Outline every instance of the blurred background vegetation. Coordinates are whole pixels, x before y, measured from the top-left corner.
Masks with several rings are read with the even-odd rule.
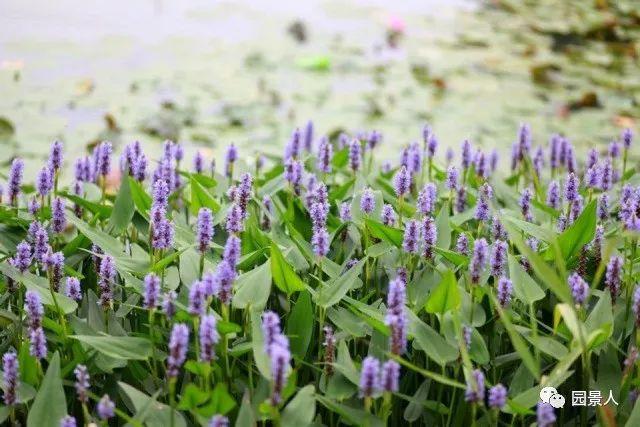
[[[71,157],[91,148],[96,141],[107,139],[120,146],[138,138],[149,151],[166,138],[184,142],[189,155],[199,148],[209,157],[220,157],[227,142],[238,143],[245,153],[280,153],[293,128],[314,119],[317,135],[376,129],[384,132],[383,150],[395,158],[400,146],[420,137],[420,126],[429,121],[445,146],[457,146],[464,137],[486,147],[509,147],[520,121],[532,124],[535,143],[545,143],[552,131],[567,134],[577,147],[605,146],[625,126],[636,128],[640,110],[640,8],[637,0],[505,0],[483,1],[462,0],[348,1],[325,0],[285,1],[188,1],[148,0],[85,3],[79,0],[41,1],[3,0],[0,23],[0,163],[5,164],[19,152],[33,169],[42,160],[53,138],[64,140]]]

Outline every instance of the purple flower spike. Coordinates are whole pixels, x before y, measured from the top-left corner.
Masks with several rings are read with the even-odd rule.
[[[111,157],[113,149],[111,142],[105,141],[98,145],[95,152],[96,160],[95,170],[97,174],[104,176],[102,177],[109,175],[111,168]]]
[[[420,241],[419,243],[421,231],[420,228],[420,224],[415,220],[411,220],[406,223],[405,228],[403,243],[403,250],[407,253],[413,254],[417,254],[419,249]]]
[[[610,258],[608,265],[607,263],[605,278],[605,286],[609,289],[611,296],[612,302],[615,303],[616,299],[620,292],[621,283],[622,277],[622,270],[623,262],[622,257],[614,256]]]
[[[17,206],[17,199],[20,193],[23,176],[24,166],[24,161],[20,158],[15,158],[12,162],[11,169],[10,169],[7,187],[7,193],[11,206]]]
[[[559,160],[560,153],[561,135],[553,134],[549,142],[550,160],[550,165],[553,170],[557,169],[560,165],[560,158]]]
[[[489,407],[500,410],[506,405],[507,399],[507,391],[506,387],[501,384],[497,384],[489,389],[488,400]]]
[[[351,170],[355,172],[360,169],[361,160],[362,154],[361,152],[362,150],[360,142],[356,139],[353,139],[349,144],[349,163]]]
[[[572,172],[568,174],[565,186],[565,192],[564,190],[565,197],[567,201],[571,202],[577,199],[578,195],[579,184],[579,180],[577,176]]]
[[[406,284],[402,278],[397,277],[389,282],[389,289],[387,297],[387,312],[385,318],[385,324],[389,326],[391,330],[390,343],[391,352],[396,355],[400,355],[406,350],[407,338],[407,329],[408,323],[405,309],[406,295]]]
[[[192,285],[189,291],[189,300],[188,311],[191,315],[200,316],[204,315],[206,308],[206,302],[207,294],[204,282],[196,281]]]
[[[531,148],[532,139],[531,132],[529,125],[523,123],[520,127],[518,135],[518,141],[520,149],[520,156],[521,160],[524,156],[528,155]]]
[[[47,354],[47,348],[46,339],[43,328],[41,327],[36,329],[32,329],[29,331],[30,349],[30,355],[38,359],[42,359],[46,358]]]
[[[160,291],[161,285],[159,277],[153,273],[150,273],[145,276],[144,281],[143,307],[149,310],[154,310],[157,306],[159,301]]]
[[[534,155],[533,161],[533,165],[536,173],[539,176],[541,176],[542,170],[544,166],[545,161],[543,148],[540,146],[538,146]]]
[[[115,405],[108,395],[106,393],[99,401],[97,405],[97,411],[98,415],[101,420],[107,420],[115,416]]]
[[[473,327],[466,325],[462,327],[462,330],[463,340],[468,351],[469,350],[470,350],[472,343]]]
[[[65,208],[65,201],[61,198],[57,197],[53,199],[52,206],[52,217],[51,224],[53,232],[58,233],[62,233],[66,227]]]
[[[485,380],[484,375],[481,370],[477,369],[471,372],[471,381],[467,383],[467,387],[465,393],[465,401],[471,403],[481,404],[484,402],[485,392]]]
[[[376,203],[373,191],[372,189],[368,187],[363,191],[361,196],[360,207],[363,213],[367,215],[371,214],[374,211]]]
[[[340,204],[339,213],[341,221],[346,222],[351,220],[352,219],[351,214],[351,206],[348,202],[344,202]]]
[[[411,174],[406,167],[402,166],[394,176],[393,178],[393,182],[395,193],[398,198],[402,197],[408,193],[410,189],[411,185]]]
[[[318,149],[318,153],[316,165],[317,169],[322,172],[327,173],[331,173],[332,169],[332,165],[331,163],[333,156],[333,147],[327,138],[323,137],[320,141]]]
[[[505,277],[501,277],[498,281],[497,288],[497,297],[499,305],[504,308],[508,306],[510,302],[513,291],[513,286],[511,280]]]
[[[300,194],[300,189],[302,177],[302,164],[298,161],[292,158],[288,158],[285,162],[284,167],[284,175],[285,179],[291,186],[295,194],[298,195]]]
[[[228,418],[222,415],[214,415],[209,422],[208,427],[229,427],[229,422]]]
[[[468,238],[466,234],[460,234],[457,240],[456,245],[456,252],[463,255],[468,255],[468,247],[469,243]]]
[[[218,342],[220,338],[217,329],[217,322],[214,315],[206,315],[201,318],[199,331],[200,347],[201,345],[200,354],[200,360],[207,362],[211,362],[215,357],[215,346]]]
[[[494,244],[490,259],[491,273],[496,279],[501,276],[503,272],[507,256],[507,252],[508,246],[506,242],[501,240],[496,240]]]
[[[163,311],[168,319],[172,319],[176,312],[175,302],[177,298],[177,294],[173,291],[170,291],[164,294],[162,305]]]
[[[380,362],[375,357],[369,356],[363,360],[359,386],[359,390],[360,397],[374,397],[381,391],[380,374]]]
[[[620,145],[617,141],[611,141],[608,147],[608,152],[610,157],[614,159],[619,157],[620,155],[621,150]]]
[[[489,220],[490,216],[489,209],[489,199],[483,194],[479,194],[481,195],[477,198],[477,202],[475,212],[475,218],[480,221],[485,221]]]
[[[551,427],[555,423],[556,419],[553,406],[551,404],[543,402],[538,402],[536,411],[537,417],[537,423],[538,427]]]
[[[396,214],[393,208],[390,204],[384,204],[382,209],[381,218],[382,221],[384,225],[391,226],[395,225],[396,218]]]
[[[433,259],[433,251],[436,244],[437,238],[437,227],[435,222],[433,218],[429,216],[424,216],[422,223],[422,233],[424,246],[423,251],[423,256],[427,259]]]
[[[67,415],[60,420],[60,427],[77,427],[76,420],[74,417]]]
[[[90,386],[90,377],[87,369],[85,365],[79,364],[74,370],[74,372],[76,379],[74,386],[75,386],[77,398],[80,402],[84,403],[88,403],[88,393]]]
[[[270,348],[276,341],[281,333],[280,324],[280,320],[278,316],[275,312],[271,311],[265,311],[262,315],[262,321],[261,325],[266,353],[270,354]]]
[[[279,342],[275,345],[272,345],[270,357],[271,357],[271,373],[272,387],[271,404],[275,406],[279,405],[282,401],[282,392],[286,384],[286,382],[290,369],[291,354],[288,347],[288,340],[282,335],[279,337],[284,340],[284,344]]]
[[[382,365],[381,376],[381,385],[383,391],[393,393],[399,391],[400,366],[397,362],[393,360],[389,360]]]
[[[171,379],[175,379],[178,375],[179,371],[186,359],[189,340],[189,329],[187,325],[182,323],[177,323],[173,326],[168,346],[169,352],[167,359],[167,376]]]
[[[312,243],[313,250],[315,255],[319,257],[325,257],[329,250],[330,238],[329,234],[325,226],[321,225],[313,228]]]
[[[99,304],[104,308],[111,307],[113,300],[113,294],[112,287],[116,276],[116,272],[114,259],[111,256],[107,255],[102,258],[100,265],[99,280],[98,284],[100,292]]]
[[[471,165],[472,155],[472,149],[471,144],[468,140],[464,140],[462,144],[461,161],[461,165],[462,169],[466,169]]]
[[[455,209],[457,213],[461,213],[465,211],[467,204],[466,195],[466,191],[464,186],[459,186],[456,191]]]
[[[506,230],[497,216],[493,216],[492,221],[492,226],[491,230],[492,238],[495,240],[506,240],[508,236]]]
[[[310,119],[305,126],[304,137],[304,147],[307,152],[310,152],[312,149],[314,137],[314,127],[313,123]]]
[[[214,234],[214,230],[213,217],[211,210],[203,207],[204,208],[200,208],[198,215],[197,224],[196,240],[198,243],[198,248],[201,253],[205,253],[209,248]]]
[[[383,137],[381,133],[375,130],[373,130],[370,134],[368,138],[367,143],[368,148],[372,150],[382,142]]]
[[[455,153],[453,149],[450,147],[448,147],[446,151],[445,157],[446,159],[447,165],[451,164],[455,157]]]
[[[163,219],[158,222],[154,224],[153,231],[152,245],[154,249],[163,250],[169,249],[173,245],[174,233],[175,233],[173,223],[166,219]]]
[[[3,398],[6,406],[12,406],[18,403],[18,398],[17,393],[20,382],[19,379],[19,364],[17,355],[14,351],[9,351],[3,355],[2,361],[3,363],[3,386],[4,394]]]
[[[41,207],[36,197],[32,197],[28,202],[28,212],[34,216],[37,214]]]
[[[300,130],[296,128],[293,132],[289,142],[285,148],[285,158],[297,158],[300,156],[301,146],[301,134]]]
[[[422,170],[422,160],[423,162],[422,150],[418,144],[414,142],[409,147],[408,169],[411,174],[416,174]]]
[[[430,134],[427,140],[427,155],[429,159],[433,159],[435,156],[438,145],[438,140],[435,135],[434,133]]]
[[[44,309],[40,298],[38,293],[34,291],[27,291],[25,295],[25,310],[27,315],[28,323],[28,327],[31,329],[36,329],[42,327],[42,318],[44,313]]]
[[[614,181],[613,168],[612,164],[610,159],[606,159],[603,164],[600,170],[600,189],[604,191],[608,191],[612,186]]]
[[[624,129],[621,136],[623,143],[624,147],[628,150],[631,146],[633,139],[633,133],[631,129],[629,128],[625,128],[627,129]]]
[[[23,241],[17,245],[16,250],[16,254],[9,261],[10,264],[17,269],[22,273],[24,273],[30,268],[32,259],[31,246],[25,241]]]
[[[63,143],[57,140],[52,143],[49,157],[48,162],[49,166],[53,171],[57,171],[61,168],[63,160]]]
[[[453,190],[457,188],[458,180],[458,169],[454,166],[452,165],[448,167],[447,172],[446,186],[449,190]]]
[[[585,168],[588,169],[596,166],[598,162],[598,154],[597,150],[592,148],[588,151],[587,155],[587,159],[585,163]]]
[[[420,213],[424,215],[430,214],[434,211],[436,203],[437,197],[437,189],[434,183],[427,183],[419,193],[417,200],[417,207]]]
[[[70,298],[76,301],[80,301],[82,298],[82,293],[79,279],[74,277],[68,277],[66,281],[65,295]]]
[[[531,211],[531,201],[533,197],[533,191],[528,187],[523,190],[523,191],[519,201],[519,205],[521,209],[522,214],[525,219],[530,222],[534,220]]]
[[[547,194],[546,202],[548,206],[553,208],[557,210],[560,208],[561,204],[560,190],[560,186],[558,182],[554,180],[549,183]]]
[[[572,295],[575,305],[583,305],[587,298],[589,294],[589,286],[580,275],[576,273],[572,273],[568,278],[568,282]]]
[[[240,207],[243,215],[242,216],[244,220],[247,216],[247,207],[248,203],[252,196],[252,191],[253,179],[252,175],[248,173],[244,173],[240,178],[240,183],[238,186],[236,197],[236,202]]]
[[[204,158],[201,152],[200,151],[196,151],[196,152],[193,159],[193,168],[195,173],[201,174],[204,170]]]
[[[236,274],[235,269],[226,262],[219,263],[215,272],[215,284],[214,286],[217,292],[218,299],[224,304],[230,304],[233,294],[233,284],[236,278]]]
[[[48,166],[44,166],[38,173],[36,180],[36,189],[39,195],[43,197],[48,195],[53,188],[53,172]]]
[[[487,162],[487,159],[485,155],[482,151],[478,150],[476,153],[474,161],[475,169],[476,174],[481,178],[486,179],[489,175],[489,170]]]
[[[234,235],[230,235],[227,239],[224,250],[223,255],[223,260],[227,262],[231,267],[235,268],[240,258],[241,254],[241,239]]]
[[[471,262],[470,267],[471,280],[473,284],[478,284],[482,273],[486,267],[488,255],[488,244],[484,238],[479,238],[474,243],[474,247],[473,254]]]
[[[237,149],[232,142],[227,148],[225,159],[225,172],[227,177],[231,177],[233,170],[233,166],[238,157],[238,153]]]
[[[241,233],[244,229],[242,208],[239,205],[234,203],[229,210],[227,215],[226,224],[226,229],[228,233]]]
[[[497,149],[494,148],[491,153],[489,161],[491,170],[493,173],[497,169],[499,160],[499,155]]]

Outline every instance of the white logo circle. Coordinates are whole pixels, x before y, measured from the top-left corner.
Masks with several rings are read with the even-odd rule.
[[[541,401],[545,403],[549,403],[551,396],[559,394],[556,388],[552,387],[545,387],[541,389],[539,396]]]

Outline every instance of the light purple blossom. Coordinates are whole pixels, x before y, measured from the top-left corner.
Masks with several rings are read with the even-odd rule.
[[[513,291],[513,286],[511,280],[505,277],[501,277],[498,281],[497,286],[497,296],[498,302],[503,308],[509,305]]]
[[[217,322],[214,315],[203,315],[200,321],[199,335],[200,343],[200,360],[207,362],[211,362],[215,357],[215,346],[218,342],[220,338],[217,328]]]
[[[208,427],[229,427],[229,422],[228,418],[222,415],[214,415],[209,422]]]
[[[551,427],[555,423],[556,419],[553,406],[548,403],[542,402],[538,402],[536,411],[537,419],[537,423],[538,427]]]
[[[15,158],[12,162],[7,185],[7,193],[9,201],[12,206],[17,206],[17,199],[20,193],[23,176],[24,168],[24,161],[20,158]]]
[[[491,274],[496,278],[500,277],[504,271],[507,256],[507,252],[508,246],[506,242],[501,240],[496,240],[494,243],[490,258]]]
[[[568,281],[569,286],[571,291],[574,302],[577,305],[583,305],[587,298],[589,294],[589,285],[585,281],[579,274],[574,272],[569,276]]]
[[[578,195],[579,185],[579,180],[577,176],[572,172],[568,174],[565,185],[564,194],[567,201],[571,202],[577,199]]]
[[[61,168],[63,160],[63,143],[57,140],[52,143],[48,160],[48,165],[53,171],[57,171]]]
[[[95,169],[96,173],[103,176],[103,177],[109,175],[111,168],[111,157],[113,149],[111,142],[105,141],[96,147],[95,156],[96,161],[95,165]]]
[[[163,311],[167,317],[167,318],[172,319],[176,312],[175,302],[177,298],[177,294],[173,291],[169,291],[164,294],[162,305]]]
[[[351,220],[352,219],[351,214],[351,207],[350,203],[344,202],[343,201],[340,205],[339,210],[339,214],[341,221],[346,222]]]
[[[628,150],[631,146],[633,139],[633,133],[631,129],[627,128],[622,131],[621,138],[623,142],[623,144],[626,150]]]
[[[381,216],[381,220],[383,224],[388,226],[392,226],[395,224],[396,220],[396,214],[393,208],[390,204],[384,204],[382,209]]]
[[[447,172],[446,186],[449,190],[453,190],[457,188],[458,178],[458,169],[454,166],[452,165],[448,167]]]
[[[374,397],[381,391],[380,372],[380,364],[379,360],[372,356],[368,356],[363,360],[359,385],[360,397]]]
[[[472,149],[471,144],[468,140],[464,140],[462,144],[461,159],[461,165],[462,169],[467,169],[471,165],[472,155]]]
[[[435,222],[433,218],[429,216],[425,216],[422,221],[422,234],[424,246],[423,249],[423,256],[427,259],[433,259],[433,251],[436,244],[437,238],[437,227]]]
[[[115,416],[115,405],[108,395],[104,394],[102,398],[98,401],[97,408],[98,415],[101,420],[107,420]]]
[[[36,179],[36,189],[39,195],[44,197],[48,195],[53,188],[53,172],[48,166],[44,166],[38,173]]]
[[[475,239],[473,253],[470,265],[470,270],[471,280],[473,284],[478,284],[482,273],[486,267],[488,255],[488,245],[484,237],[476,240]]]
[[[427,183],[419,193],[417,200],[417,207],[419,212],[425,215],[432,213],[435,208],[437,197],[437,189],[435,184],[431,183]]]
[[[90,385],[90,377],[86,366],[79,363],[74,370],[74,372],[76,379],[74,386],[76,390],[77,399],[83,403],[88,403],[88,393]]]
[[[4,354],[2,359],[3,381],[3,386],[4,394],[3,399],[6,406],[12,406],[18,403],[18,399],[17,392],[20,384],[19,375],[19,363],[17,354],[12,350]]]
[[[330,237],[328,232],[325,226],[318,227],[314,227],[312,235],[312,246],[314,254],[319,257],[323,257],[326,256],[329,250],[330,240],[329,242]]]
[[[42,359],[46,358],[47,354],[47,346],[46,339],[43,328],[39,326],[39,328],[29,330],[30,350],[30,355],[38,359]]]
[[[615,303],[616,299],[620,292],[621,283],[622,279],[622,271],[623,261],[621,257],[617,256],[614,256],[610,258],[608,265],[607,263],[605,278],[605,286],[609,289],[611,296],[612,302]]]
[[[209,208],[201,207],[198,213],[196,236],[196,240],[198,243],[198,249],[201,253],[205,253],[209,249],[214,233],[213,215]]]
[[[186,359],[189,339],[189,330],[188,325],[181,323],[174,324],[172,329],[168,347],[167,368],[167,375],[170,379],[174,379],[178,376],[179,371]]]
[[[356,139],[352,139],[349,145],[349,165],[352,171],[356,171],[360,169],[362,153],[361,142]]]
[[[484,402],[485,392],[485,380],[484,375],[481,370],[477,369],[471,372],[471,380],[467,382],[467,387],[465,393],[465,401],[470,403],[474,403],[481,404]]]
[[[82,298],[82,293],[79,279],[75,277],[68,277],[66,281],[65,295],[70,298],[76,301],[80,301]]]
[[[55,197],[52,202],[52,214],[51,225],[53,233],[62,233],[66,227],[65,208],[65,200],[59,197]]]
[[[393,360],[389,360],[382,365],[381,374],[381,381],[382,391],[394,393],[399,390],[400,366],[397,362]]]
[[[395,193],[398,198],[402,197],[407,194],[410,190],[411,184],[411,174],[406,167],[402,166],[396,173],[393,178],[393,182]]]
[[[25,241],[21,241],[16,247],[16,254],[9,261],[10,264],[17,269],[22,273],[27,271],[31,265],[32,257],[31,246]]]
[[[507,389],[501,384],[497,384],[489,389],[488,398],[488,403],[489,407],[500,410],[506,405],[507,399]]]
[[[360,203],[360,207],[363,213],[367,215],[371,214],[374,211],[376,203],[373,191],[372,189],[368,187],[362,193]]]
[[[414,220],[410,220],[405,224],[405,229],[403,243],[403,250],[407,253],[414,254],[418,253],[420,243],[421,227],[418,221]]]
[[[461,233],[458,238],[456,242],[456,252],[463,255],[468,255],[468,247],[469,243],[467,235],[463,233]]]
[[[316,165],[317,169],[322,172],[327,173],[331,173],[332,169],[333,147],[332,145],[326,137],[323,137],[320,141],[318,148],[318,153]]]

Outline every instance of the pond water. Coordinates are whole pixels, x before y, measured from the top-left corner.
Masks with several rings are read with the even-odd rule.
[[[318,134],[378,128],[386,136],[382,150],[395,157],[401,146],[419,137],[422,123],[430,122],[444,145],[457,146],[463,138],[470,138],[482,146],[509,147],[520,122],[530,122],[536,143],[544,143],[551,132],[564,132],[579,146],[604,145],[638,115],[638,64],[625,58],[613,77],[609,65],[615,58],[603,41],[587,41],[588,59],[577,61],[555,46],[553,32],[532,24],[550,21],[539,10],[513,11],[464,0],[354,1],[317,0],[300,2],[246,1],[120,1],[87,3],[77,0],[64,0],[55,2],[3,0],[0,25],[0,143],[10,148],[0,152],[0,161],[5,162],[18,153],[26,157],[30,168],[39,163],[53,138],[62,139],[73,154],[84,151],[97,140],[108,139],[119,145],[139,138],[150,151],[167,137],[185,142],[189,155],[199,148],[209,156],[221,156],[223,146],[233,141],[251,152],[279,153],[293,128],[313,118]],[[387,44],[390,27],[403,30],[396,47]],[[571,22],[570,10],[559,22]],[[630,31],[629,38],[637,41],[637,32]],[[304,34],[305,42],[295,39]]]

